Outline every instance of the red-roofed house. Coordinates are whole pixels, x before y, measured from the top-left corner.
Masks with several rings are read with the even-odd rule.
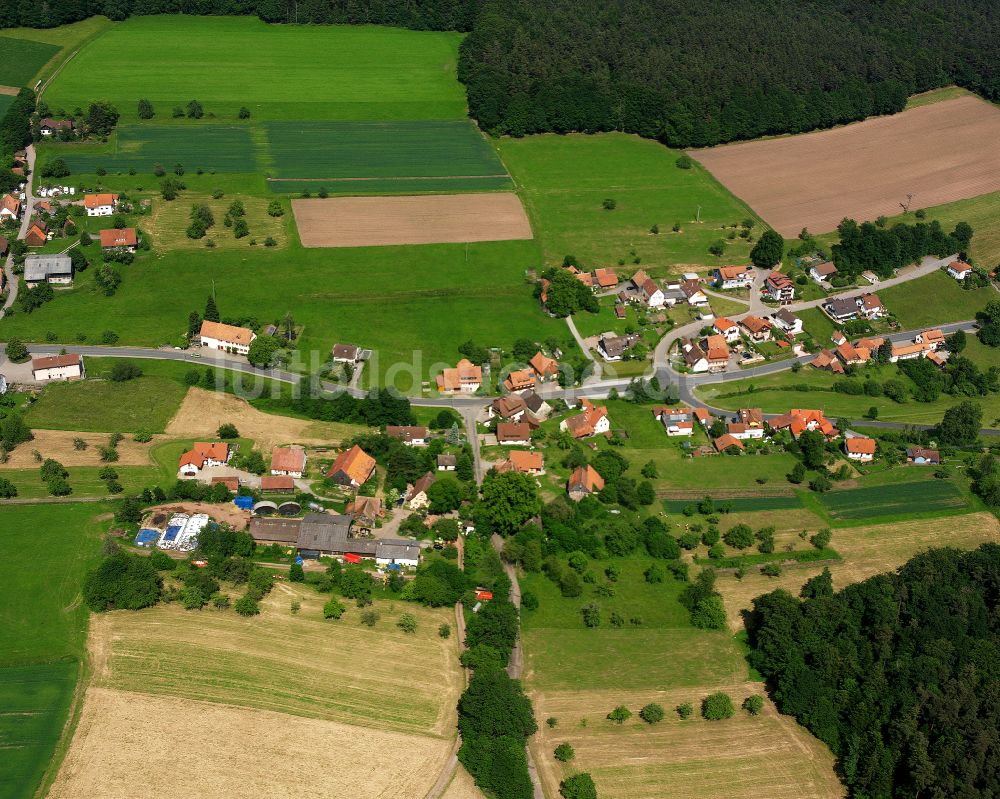
[[[962,281],[973,273],[973,267],[968,263],[958,259],[949,264],[946,271],[948,275],[959,281]]]
[[[137,233],[135,228],[109,229],[104,229],[100,231],[100,240],[102,249],[117,249],[124,250],[135,253],[138,243]]]
[[[208,348],[242,355],[246,355],[256,335],[251,329],[205,320],[201,326],[199,336],[201,346]]]
[[[523,370],[513,370],[504,381],[504,386],[511,392],[524,390],[535,387],[535,377],[533,372],[527,368]]]
[[[741,320],[740,324],[749,339],[756,343],[761,343],[770,340],[771,336],[771,323],[760,317],[752,314],[745,317]]]
[[[19,198],[12,194],[5,194],[0,200],[0,223],[8,221],[15,221],[20,218],[21,210],[21,204]]]
[[[792,302],[795,296],[795,290],[793,281],[786,275],[780,272],[775,271],[768,275],[765,281],[763,292],[765,295],[782,304],[786,304]]]
[[[709,371],[716,371],[725,369],[728,364],[730,353],[728,346],[725,339],[722,335],[711,335],[706,338],[704,348],[708,363]]]
[[[496,434],[498,443],[506,446],[515,445],[528,446],[531,442],[531,429],[529,424],[522,422],[498,422]]]
[[[294,478],[290,476],[279,476],[265,475],[261,477],[261,491],[272,493],[289,493],[295,490]]]
[[[739,266],[723,266],[715,270],[717,281],[717,287],[724,290],[745,288],[749,288],[753,285],[754,275],[753,269],[746,265]]]
[[[839,431],[824,415],[822,411],[811,409],[792,409],[788,413],[771,419],[768,423],[771,428],[776,430],[789,429],[793,437],[797,439],[801,433],[807,430],[812,431],[817,430],[821,432],[828,438],[833,438],[839,435]]]
[[[355,445],[349,449],[339,454],[327,472],[325,476],[338,484],[358,489],[371,477],[376,467],[376,461],[358,446]]]
[[[222,466],[228,463],[231,453],[229,445],[225,442],[195,442],[192,449],[180,456],[178,476],[183,479],[189,479],[197,477],[200,471],[207,467],[216,466]]]
[[[743,452],[745,448],[741,441],[727,432],[713,441],[713,443],[717,451],[721,453],[733,448]]]
[[[288,447],[276,447],[272,448],[271,475],[278,476],[289,476],[293,478],[301,478],[305,471],[307,459],[305,450],[297,445]]]
[[[542,382],[556,378],[558,374],[558,362],[555,360],[546,356],[540,351],[533,356],[529,363],[538,380]]]
[[[527,474],[536,475],[540,475],[544,474],[544,461],[542,452],[519,450],[514,450],[509,453],[508,459],[514,471]]]
[[[560,430],[570,433],[572,437],[576,439],[589,437],[594,435],[607,434],[610,430],[610,422],[606,406],[594,406],[588,399],[582,399],[582,412],[563,420],[560,424]]]
[[[875,454],[877,443],[875,439],[858,436],[845,439],[844,450],[849,460],[861,462],[869,462],[873,460]]]
[[[717,317],[713,324],[713,328],[717,334],[723,336],[727,343],[735,343],[740,339],[739,325],[727,317]]]
[[[119,195],[110,193],[100,193],[98,194],[88,194],[84,196],[84,206],[86,210],[87,216],[93,217],[102,216],[111,216],[114,212],[117,205]]]
[[[39,382],[54,380],[66,380],[83,379],[85,375],[83,359],[82,355],[67,354],[63,355],[44,356],[32,359],[32,373],[33,379]]]
[[[601,491],[605,484],[600,474],[591,465],[584,465],[574,470],[569,479],[567,486],[567,491],[571,500],[578,501],[591,494]]]
[[[473,364],[467,359],[461,359],[455,368],[445,368],[441,374],[436,376],[437,390],[442,393],[474,393],[482,386],[482,368]]]

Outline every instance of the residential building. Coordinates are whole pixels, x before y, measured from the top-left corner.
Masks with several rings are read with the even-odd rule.
[[[967,262],[960,260],[955,260],[948,265],[946,270],[948,275],[956,280],[961,281],[973,274],[973,267]]]
[[[48,227],[46,223],[40,219],[36,219],[31,222],[24,238],[26,245],[30,247],[39,247],[44,245],[48,240]]]
[[[771,336],[771,323],[760,317],[752,314],[745,317],[741,320],[740,325],[747,337],[752,341],[756,343],[761,343],[770,340]]]
[[[304,475],[307,461],[307,456],[304,448],[297,446],[289,446],[287,447],[273,447],[272,452],[272,457],[270,471],[271,475],[278,476],[289,476],[296,479],[300,478]]]
[[[182,454],[179,460],[179,467],[178,476],[183,479],[189,479],[197,477],[202,470],[208,467],[224,466],[229,462],[231,455],[231,450],[227,442],[195,442],[191,450]]]
[[[619,336],[612,333],[603,333],[599,339],[597,347],[603,358],[608,361],[621,361],[626,351],[640,340],[640,335],[636,333]]]
[[[945,345],[945,337],[943,333],[939,328],[924,330],[916,336],[915,340],[929,346],[931,350],[937,350]]]
[[[811,409],[792,409],[786,414],[774,417],[768,421],[768,425],[775,430],[788,429],[796,440],[804,431],[821,431],[829,440],[839,435],[837,428],[824,416],[823,411]]]
[[[421,426],[386,426],[386,435],[392,438],[401,440],[404,444],[412,446],[426,446],[428,439],[428,428]]]
[[[482,368],[473,364],[467,359],[461,359],[455,368],[445,368],[441,374],[436,376],[437,390],[442,393],[474,393],[482,386]]]
[[[498,444],[506,446],[518,445],[527,446],[531,444],[531,428],[527,423],[515,422],[498,422],[496,434]]]
[[[707,428],[711,426],[713,417],[705,408],[699,407],[693,410],[693,415],[703,427]]]
[[[404,497],[404,502],[410,510],[419,510],[427,508],[430,503],[428,495],[428,491],[430,487],[435,481],[437,476],[432,472],[428,471],[415,482],[413,486],[409,487]]]
[[[729,433],[726,433],[714,440],[713,444],[719,453],[723,453],[731,449],[735,449],[740,451],[744,451],[745,447],[741,441]]]
[[[100,242],[102,249],[112,249],[123,250],[134,253],[137,249],[138,241],[137,232],[135,228],[109,228],[100,231]]]
[[[537,377],[538,381],[543,382],[557,378],[558,374],[558,362],[555,360],[546,356],[540,351],[530,360],[529,364]]]
[[[607,406],[595,406],[587,399],[583,399],[581,412],[565,419],[560,424],[560,430],[567,432],[575,439],[585,438],[596,435],[607,435],[610,431],[610,423]]]
[[[740,266],[723,266],[715,270],[716,280],[716,284],[718,288],[725,290],[748,288],[752,287],[754,279],[754,271],[749,265],[742,265]]]
[[[915,465],[939,465],[942,461],[939,451],[934,449],[928,449],[920,447],[912,447],[907,449],[906,453],[907,457],[907,463]]]
[[[455,471],[457,466],[457,457],[452,454],[439,454],[436,459],[437,467],[438,471]]]
[[[0,223],[11,221],[16,221],[20,218],[21,212],[21,203],[18,197],[13,194],[5,194],[0,200]]]
[[[400,566],[415,567],[419,566],[420,546],[411,540],[401,539],[383,539],[377,542],[375,560],[377,565],[384,566],[393,565]]]
[[[356,489],[365,483],[374,473],[377,461],[355,444],[350,449],[340,453],[334,461],[326,474],[327,478],[340,485]]]
[[[795,297],[795,289],[793,281],[786,275],[778,271],[774,271],[769,274],[764,283],[763,294],[773,300],[783,304],[791,303]]]
[[[74,122],[70,119],[64,119],[60,120],[49,117],[44,117],[39,122],[39,134],[44,137],[48,138],[63,130],[73,131],[74,127]]]
[[[685,339],[681,345],[681,350],[684,358],[685,364],[690,371],[696,373],[701,373],[709,371],[709,362],[706,354],[699,344],[689,339]]]
[[[730,351],[728,346],[724,337],[720,335],[710,335],[705,340],[705,344],[704,348],[708,364],[709,371],[718,371],[723,370],[727,367],[730,356]]]
[[[837,357],[845,366],[856,365],[861,365],[867,362],[870,358],[870,351],[864,348],[859,348],[853,345],[849,341],[845,341],[836,348],[835,353]]]
[[[543,453],[537,451],[513,450],[508,454],[508,461],[514,471],[535,476],[543,475],[545,473]]]
[[[862,294],[859,300],[859,308],[862,315],[867,319],[872,320],[881,318],[884,314],[884,307],[878,295],[873,293]]]
[[[537,420],[543,420],[547,419],[552,410],[551,406],[539,395],[533,390],[528,390],[521,393],[520,396],[532,417]]]
[[[28,287],[34,287],[43,283],[58,285],[67,285],[73,282],[73,269],[72,260],[69,255],[61,254],[30,254],[25,257],[23,275],[25,283]]]
[[[701,288],[700,283],[697,279],[687,279],[682,282],[679,287],[689,305],[696,306],[701,306],[708,305],[708,297]]]
[[[250,329],[206,320],[201,325],[199,336],[201,347],[247,356],[251,344],[257,335]]]
[[[739,422],[729,422],[726,427],[727,434],[740,441],[755,439],[763,439],[764,435],[764,431],[762,427],[752,427],[746,424]]]
[[[333,362],[351,364],[357,363],[360,359],[360,349],[357,345],[337,343],[331,348],[331,355]]]
[[[84,195],[84,206],[87,216],[92,217],[107,216],[111,216],[114,212],[117,206],[119,195],[110,193],[101,193],[97,194],[88,194]]]
[[[535,380],[534,373],[528,369],[512,371],[504,381],[504,385],[508,391],[514,392],[533,388],[535,384]]]
[[[844,450],[848,459],[858,462],[869,462],[874,459],[877,443],[875,439],[862,436],[855,436],[846,439],[844,443]]]
[[[662,406],[654,406],[653,411],[654,417],[663,424],[666,433],[668,437],[685,436],[691,436],[694,432],[694,416],[691,408],[673,408]]]
[[[717,317],[712,326],[716,334],[723,336],[727,343],[734,343],[740,340],[740,327],[737,323],[726,317]]]
[[[615,270],[608,268],[597,268],[592,273],[592,278],[593,286],[602,290],[607,290],[615,288],[618,284],[619,280]]]
[[[736,421],[750,428],[763,430],[764,426],[764,420],[763,413],[761,408],[739,408],[736,414]]]
[[[32,376],[35,381],[44,382],[55,380],[68,380],[83,379],[85,375],[83,356],[71,354],[43,356],[32,359]]]
[[[836,297],[828,300],[821,305],[823,309],[829,317],[838,322],[844,322],[856,319],[859,314],[859,307],[858,298],[846,298]]]
[[[504,421],[519,422],[527,411],[527,407],[523,398],[517,394],[509,394],[493,400],[488,409],[488,415],[490,419],[497,417]]]
[[[370,534],[377,528],[378,522],[385,516],[385,510],[381,499],[377,497],[361,496],[360,495],[346,505],[345,513],[353,518],[353,524],[354,532],[364,534]]]
[[[816,369],[828,370],[837,374],[843,374],[845,370],[843,365],[833,350],[827,349],[823,349],[808,363]]]
[[[573,471],[567,484],[567,491],[571,500],[578,501],[591,494],[601,491],[605,484],[603,478],[590,464],[577,468]]]
[[[890,357],[890,362],[895,363],[901,360],[909,360],[924,357],[933,350],[930,346],[918,341],[894,343],[893,341]]]
[[[830,261],[825,261],[812,266],[808,272],[813,281],[819,284],[829,281],[838,271],[834,263]]]

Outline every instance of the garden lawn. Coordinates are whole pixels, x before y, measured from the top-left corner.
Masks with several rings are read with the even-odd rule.
[[[957,281],[941,271],[915,280],[909,281],[879,292],[879,297],[891,313],[896,316],[903,330],[909,330],[974,319],[977,311],[981,311],[990,300],[998,298],[996,291],[989,286],[973,290],[964,290]],[[996,265],[990,262],[989,269]]]
[[[745,262],[751,246],[739,239],[727,243],[726,253],[720,260],[707,252],[710,244],[729,235],[720,226],[737,224],[747,218],[758,218],[696,163],[687,171],[674,166],[681,153],[635,136],[610,133],[593,135],[545,135],[500,140],[497,145],[505,165],[511,173],[530,216],[537,237],[541,239],[546,265],[560,264],[565,254],[575,254],[585,267],[614,266],[622,259],[624,271],[652,268],[654,275],[665,274],[672,265],[712,266]],[[601,206],[606,198],[616,201],[615,210],[606,210]],[[681,233],[670,232],[675,222],[681,224]],[[649,232],[654,223],[660,227],[658,236]],[[754,232],[759,235],[764,226],[758,221]]]
[[[25,39],[9,38],[5,35],[0,37],[0,85],[15,87],[21,87],[30,85],[34,77],[47,62],[61,49],[57,46]]]
[[[180,382],[168,378],[144,375],[130,381],[119,383],[98,379],[50,384],[46,387],[38,401],[31,406],[26,415],[26,422],[33,428],[132,433],[142,429],[152,433],[162,432],[182,401],[186,390]]]
[[[240,106],[247,106],[255,118],[311,120],[322,119],[460,119],[466,115],[465,93],[456,78],[456,62],[461,33],[424,32],[372,26],[324,26],[268,25],[254,17],[174,16],[137,16],[115,25],[87,44],[63,70],[44,96],[51,107],[74,107],[93,99],[93,75],[100,74],[101,96],[119,107],[125,121],[135,120],[138,99],[150,99],[160,120],[170,120],[171,109],[197,98],[207,114],[223,120],[235,120]]]

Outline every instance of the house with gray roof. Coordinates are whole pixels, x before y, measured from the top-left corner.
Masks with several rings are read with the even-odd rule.
[[[67,285],[73,282],[73,268],[70,256],[63,254],[32,254],[25,257],[23,278],[28,287],[34,287],[43,283]]]

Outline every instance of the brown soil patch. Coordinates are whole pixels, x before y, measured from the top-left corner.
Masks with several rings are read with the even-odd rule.
[[[39,465],[31,453],[36,450],[45,458],[54,458],[67,467],[84,466],[102,466],[99,449],[108,444],[108,434],[38,429],[34,429],[34,439],[19,446],[12,451],[7,462],[0,464],[0,469],[17,469],[34,468]],[[166,437],[157,435],[149,443],[136,443],[128,434],[118,445],[119,459],[113,466],[146,466],[152,463],[149,453],[151,447]],[[73,438],[81,438],[88,444],[85,450],[76,450],[73,445]]]
[[[19,92],[19,88],[5,85],[0,85],[0,95],[5,95],[16,96]]]
[[[962,549],[972,549],[985,542],[1000,542],[1000,521],[990,513],[978,513],[933,520],[917,520],[873,526],[834,529],[831,546],[841,554],[843,561],[831,564],[813,564],[785,567],[780,577],[770,578],[754,571],[739,580],[732,574],[721,574],[716,585],[724,599],[730,628],[736,631],[743,627],[741,611],[750,607],[754,597],[783,587],[795,596],[808,579],[822,572],[824,567],[830,568],[836,589],[897,568],[918,553],[931,547],[954,547]]]
[[[513,193],[485,193],[479,194],[402,196],[392,197],[345,197],[318,199],[294,199],[292,205],[302,244],[306,247],[345,247],[532,239],[531,227],[519,198]]]
[[[175,502],[151,507],[146,510],[147,514],[163,513],[167,514],[182,513],[191,515],[201,513],[206,514],[217,521],[230,524],[234,530],[240,531],[246,529],[250,516],[250,512],[241,510],[231,503],[222,503],[216,504],[196,502]]]
[[[300,718],[267,711],[92,687],[87,692],[82,714],[68,754],[49,795],[55,799],[75,797],[127,797],[138,799],[185,796],[191,799],[214,799],[225,796],[287,797],[297,799],[381,799],[424,796],[451,747],[447,740],[351,726],[331,721]]]
[[[933,206],[1000,190],[1000,109],[974,97],[961,97],[825,131],[717,147],[691,152],[720,181],[786,237],[794,237],[804,226],[817,233],[833,230],[845,216],[865,220],[898,214],[909,193],[913,195],[911,209]]]
[[[782,716],[768,700],[760,716],[753,718],[741,710],[730,720],[710,722],[695,716],[682,722],[673,710],[681,702],[691,702],[697,709],[703,697],[717,690],[727,691],[737,708],[748,694],[765,694],[761,683],[741,682],[694,689],[639,692],[604,691],[534,694],[536,718],[557,717],[558,725],[552,730],[544,724],[530,742],[547,795],[557,796],[559,780],[580,770],[592,773],[599,795],[605,799],[736,799],[839,799],[846,793],[833,772],[834,759],[830,751],[790,717]],[[652,726],[638,719],[638,709],[650,702],[660,703],[667,712],[665,720]],[[566,767],[551,756],[555,747],[566,740],[573,745],[577,757]],[[606,714],[620,703],[630,708],[635,715],[622,726],[606,720]]]
[[[246,400],[229,394],[192,387],[188,391],[179,409],[167,426],[166,435],[173,438],[214,438],[220,423],[230,422],[236,425],[241,436],[253,439],[267,456],[272,446],[296,443],[309,446],[338,444],[343,440],[351,437],[365,429],[354,425],[310,421],[261,412],[251,406]]]

